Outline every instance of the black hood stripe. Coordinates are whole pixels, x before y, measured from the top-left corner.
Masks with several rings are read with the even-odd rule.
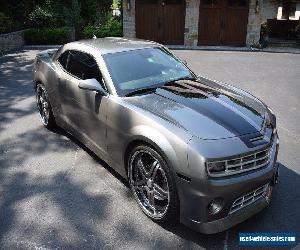
[[[256,132],[261,130],[261,127],[263,118],[256,112],[254,112],[238,99],[232,94],[228,95],[228,91],[225,93],[210,87],[190,81],[181,80],[169,84],[161,88],[161,91],[157,91],[156,94],[174,101],[192,109],[200,114],[205,116],[233,133],[237,135],[246,134]],[[247,108],[248,112],[244,112],[243,108]]]
[[[238,109],[217,97],[222,94],[230,98],[234,98],[237,102],[238,101],[237,96],[230,92],[225,90],[221,92],[213,88],[203,84],[202,83],[189,80],[179,80],[181,81],[176,81],[172,84],[174,85],[169,85],[165,86],[165,89],[168,89],[176,91],[180,90],[181,93],[185,92],[186,93],[194,93],[196,92],[208,98],[214,98],[215,101],[220,103],[220,104],[238,114],[242,117],[254,127],[259,131],[261,128],[261,124],[258,124]],[[177,85],[181,87],[181,89],[178,87],[174,87]]]

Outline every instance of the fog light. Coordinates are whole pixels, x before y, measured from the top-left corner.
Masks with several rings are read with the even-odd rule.
[[[209,203],[208,208],[208,210],[211,215],[214,215],[220,212],[223,207],[223,200],[220,198],[218,198],[213,200]]]

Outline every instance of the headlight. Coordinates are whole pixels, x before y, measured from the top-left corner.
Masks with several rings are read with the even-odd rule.
[[[268,119],[270,124],[272,125],[273,129],[276,129],[276,117],[272,109],[267,106],[267,112],[268,110],[267,114],[268,112],[268,116],[267,120]]]
[[[267,107],[267,108],[272,115],[275,115],[272,109],[268,106]]]
[[[217,162],[211,162],[207,163],[207,168],[209,172],[209,173],[213,173],[224,172],[226,167],[225,168],[225,163],[224,161],[221,161]]]

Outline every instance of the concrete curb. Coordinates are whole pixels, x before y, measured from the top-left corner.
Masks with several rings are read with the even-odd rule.
[[[168,48],[172,50],[194,50],[215,51],[230,51],[251,52],[259,52],[280,53],[287,53],[300,54],[300,48],[262,48],[262,49],[250,47],[238,47],[218,46],[189,46],[191,47],[185,46],[171,45],[167,45]],[[23,46],[23,49],[41,49],[45,48],[46,49],[50,47],[51,48],[58,48],[62,45],[27,45]]]
[[[26,45],[21,48],[22,49],[41,49],[46,48],[44,49],[51,48],[58,48],[62,46],[63,45]]]
[[[283,53],[300,54],[300,48],[290,48],[286,47],[282,48],[275,48],[273,47],[269,48],[265,48],[259,49],[261,48],[245,47],[237,47],[217,46],[193,46],[187,47],[189,46],[171,45],[167,45],[168,48],[172,50],[194,50],[213,51],[230,51],[249,52],[258,52],[277,53]]]

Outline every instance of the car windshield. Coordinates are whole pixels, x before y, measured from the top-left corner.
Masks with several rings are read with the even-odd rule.
[[[122,96],[127,95],[141,89],[152,89],[164,85],[165,83],[185,78],[194,78],[194,77],[190,70],[180,61],[167,51],[161,48],[146,48],[144,49],[139,49],[128,51],[106,54],[104,56],[104,60],[107,66],[118,94]]]

